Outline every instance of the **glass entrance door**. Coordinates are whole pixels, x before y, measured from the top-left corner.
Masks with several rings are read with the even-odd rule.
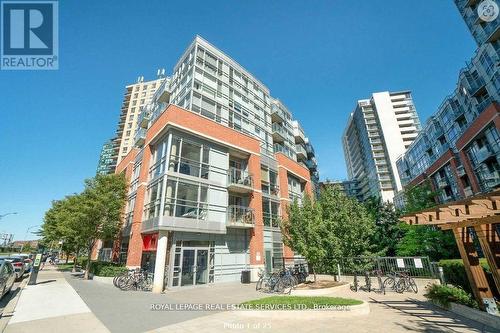
[[[195,264],[194,266],[196,253],[194,249],[183,249],[182,261],[181,278],[181,286],[184,286],[193,285],[194,279],[194,272]]]
[[[206,284],[208,281],[208,250],[204,250],[198,249],[196,255],[196,260],[197,266],[196,264],[195,284]]]
[[[208,283],[208,249],[184,248],[182,254],[181,282],[181,286],[199,285]]]

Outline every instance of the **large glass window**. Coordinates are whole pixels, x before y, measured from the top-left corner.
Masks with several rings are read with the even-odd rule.
[[[164,216],[171,216],[187,218],[202,219],[206,219],[208,207],[207,201],[208,195],[208,186],[203,184],[195,183],[180,180],[168,179],[165,197]]]

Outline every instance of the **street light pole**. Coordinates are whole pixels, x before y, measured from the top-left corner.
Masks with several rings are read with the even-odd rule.
[[[31,226],[27,228],[25,236],[25,241],[27,241],[28,234],[30,230],[34,228],[40,226],[38,225],[33,225],[35,226]],[[23,246],[21,246],[19,252],[20,253],[22,253]]]

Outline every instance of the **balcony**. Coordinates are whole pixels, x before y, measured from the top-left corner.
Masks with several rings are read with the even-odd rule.
[[[144,145],[146,136],[146,129],[142,128],[138,128],[135,134],[134,138],[134,142],[135,146],[140,147],[141,147]]]
[[[149,121],[151,118],[151,113],[145,110],[143,110],[139,115],[138,120],[138,124],[140,128],[142,128],[147,129]]]
[[[293,127],[293,133],[295,140],[296,143],[305,143],[306,141],[306,137],[304,132],[300,125],[295,120]]]
[[[482,182],[483,187],[485,191],[489,191],[494,189],[500,186],[500,176],[498,171],[494,171],[494,172],[480,174],[480,175]]]
[[[281,125],[277,123],[273,123],[272,126],[273,140],[276,142],[284,142],[287,136],[285,128]]]
[[[463,165],[461,165],[456,168],[456,169],[458,177],[462,177],[465,176],[466,173]]]
[[[241,206],[231,205],[228,206],[227,227],[240,228],[253,228],[255,225],[255,216],[254,211],[252,208]]]
[[[476,151],[478,152],[474,153],[477,160],[478,165],[494,155],[494,153],[490,146],[488,145],[484,145],[483,147]]]
[[[317,163],[315,158],[314,157],[310,159],[305,161],[305,163],[309,170],[313,170],[311,171],[317,170]]]
[[[464,187],[464,191],[465,197],[469,197],[473,195],[473,192],[470,186],[465,188]]]
[[[483,29],[485,36],[486,42],[493,42],[499,39],[500,37],[500,19],[497,17],[494,21],[487,23],[486,24]]]
[[[228,171],[228,190],[237,193],[249,193],[253,191],[253,176],[246,171],[241,169],[234,168],[230,167]]]
[[[273,104],[271,107],[271,119],[273,123],[280,123],[285,121],[286,119],[286,115],[284,111],[277,106]]]
[[[301,144],[296,144],[296,150],[297,160],[306,160],[308,155],[305,146]]]
[[[153,99],[151,100],[161,103],[169,103],[170,101],[171,92],[169,88],[169,86],[170,80],[166,79],[165,79],[155,93]]]
[[[315,152],[313,147],[309,141],[306,145],[306,150],[308,157],[312,157],[315,156]]]
[[[476,105],[476,106],[478,113],[482,113],[492,102],[492,101],[491,97],[489,97],[484,100]]]
[[[444,179],[439,179],[441,180],[437,180],[438,187],[441,188],[445,188],[449,186],[448,182]]]
[[[482,79],[478,78],[479,79],[469,82],[469,86],[470,86],[469,92],[471,96],[476,96],[481,90],[485,85],[485,83]],[[462,112],[463,114],[463,111]]]

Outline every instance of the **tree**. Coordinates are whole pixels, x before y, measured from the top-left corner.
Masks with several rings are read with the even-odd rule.
[[[436,205],[436,201],[435,198],[439,193],[433,190],[429,180],[427,180],[421,184],[405,189],[404,193],[406,201],[405,208],[405,213],[409,214],[420,211],[427,208],[430,208]]]
[[[374,222],[375,228],[372,239],[373,249],[378,255],[393,256],[395,255],[398,242],[403,238],[406,229],[401,228],[400,212],[395,209],[393,204],[389,202],[383,202],[378,198],[371,197],[364,204],[369,215]]]
[[[62,241],[64,250],[75,253],[74,270],[76,267],[76,258],[83,249],[87,252],[87,260],[85,278],[89,277],[92,251],[98,239],[104,240],[113,239],[120,229],[121,217],[127,194],[127,185],[124,175],[98,175],[93,178],[85,180],[85,187],[82,193],[68,196],[62,200],[54,201],[51,208],[46,212],[41,231],[45,242]]]
[[[113,175],[99,175],[85,181],[85,190],[81,193],[82,199],[81,212],[83,223],[74,226],[85,243],[87,252],[87,261],[86,265],[85,278],[88,279],[91,265],[91,256],[93,248],[98,240],[106,240],[113,239],[120,230],[122,218],[122,213],[125,205],[127,194],[127,183],[123,174]]]
[[[323,261],[327,254],[326,250],[323,246],[322,233],[323,235],[324,224],[322,218],[321,207],[319,203],[313,201],[309,195],[305,195],[301,205],[296,200],[287,207],[287,218],[281,221],[280,225],[282,232],[284,244],[291,248],[295,252],[300,254],[305,257],[313,273],[315,283],[316,281],[316,269]]]
[[[287,207],[287,218],[282,221],[281,225],[284,243],[297,253],[304,256],[313,269],[314,277],[316,282],[316,271],[319,267],[326,271],[331,271],[344,259],[351,259],[357,256],[370,254],[370,240],[374,226],[365,209],[357,200],[347,197],[338,186],[323,188],[318,200],[314,201],[307,195],[300,206],[296,201]]]
[[[444,231],[432,225],[410,226],[404,224],[401,228],[404,230],[405,234],[397,246],[396,253],[402,256],[428,256],[433,260],[452,258],[459,256],[453,234],[449,231]],[[405,206],[405,214],[415,213],[436,206],[435,197],[440,193],[433,191],[429,179],[420,185],[417,185],[405,190],[406,205]]]
[[[402,224],[402,227],[405,231],[405,235],[401,240],[397,246],[396,253],[400,256],[428,256],[431,260],[436,261],[443,259],[456,258],[460,256],[456,244],[455,238],[451,231],[443,231],[432,226],[420,225],[422,226]]]

